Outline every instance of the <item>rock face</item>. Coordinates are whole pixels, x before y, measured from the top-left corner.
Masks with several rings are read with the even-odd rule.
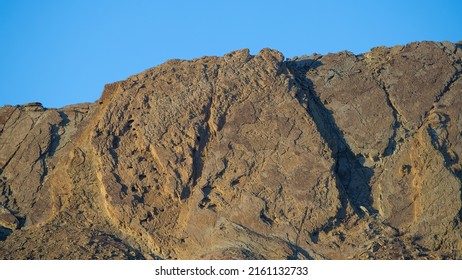
[[[122,81],[107,85],[96,103],[75,105],[57,109],[46,109],[39,103],[0,107],[0,258],[11,259],[341,259],[462,258],[461,197],[462,166],[459,157],[462,153],[462,48],[460,44],[423,42],[390,48],[380,47],[360,55],[344,52],[336,54],[306,56],[285,60],[281,53],[266,48],[254,56],[244,49],[219,57],[206,57],[190,61],[172,60]]]

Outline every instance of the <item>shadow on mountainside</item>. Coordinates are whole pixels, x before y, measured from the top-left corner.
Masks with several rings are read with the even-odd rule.
[[[7,228],[3,228],[5,227],[0,226],[0,241],[2,241],[6,240],[6,239],[12,232],[13,231]]]
[[[321,230],[329,230],[342,222],[346,215],[348,205],[352,206],[353,210],[360,216],[376,212],[372,206],[372,202],[370,181],[374,173],[372,169],[363,166],[359,160],[354,154],[344,136],[343,132],[338,126],[333,115],[325,106],[320,99],[319,95],[314,91],[312,81],[308,79],[306,74],[310,69],[314,69],[322,65],[321,61],[314,59],[300,59],[292,61],[287,61],[286,65],[290,72],[294,76],[299,88],[296,97],[302,106],[306,108],[308,113],[314,121],[321,136],[326,142],[332,151],[332,156],[335,161],[334,171],[339,189],[342,208],[337,215],[336,219]]]

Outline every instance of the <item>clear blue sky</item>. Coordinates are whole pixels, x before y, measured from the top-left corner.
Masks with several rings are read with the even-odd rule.
[[[218,1],[175,1],[61,0],[57,1],[35,0],[0,0],[0,106],[7,104],[13,105],[40,100],[46,107],[61,107],[69,104],[94,101],[99,98],[104,84],[120,80],[173,58],[189,59],[206,55],[221,55],[236,49],[249,48],[253,54],[265,47],[278,49],[287,57],[317,52],[322,54],[344,50],[360,53],[366,52],[372,47],[382,45],[390,46],[415,41],[431,40],[456,42],[462,40],[462,1],[426,0],[414,1],[337,1],[333,0],[321,1],[256,1],[246,0]]]

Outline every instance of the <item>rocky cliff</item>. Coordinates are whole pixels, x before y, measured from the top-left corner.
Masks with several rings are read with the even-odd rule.
[[[389,48],[379,47],[360,55],[344,52],[285,59],[278,51],[265,49],[253,56],[245,49],[219,57],[205,57],[190,61],[172,60],[122,81],[107,85],[100,99],[94,103],[73,105],[59,109],[48,109],[37,103],[0,108],[0,259],[354,259],[421,259],[462,258],[462,202],[461,198],[462,112],[462,44],[423,42]]]

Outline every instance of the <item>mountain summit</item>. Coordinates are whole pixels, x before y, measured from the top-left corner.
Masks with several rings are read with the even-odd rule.
[[[462,44],[422,42],[389,48],[379,47],[360,55],[345,52],[285,59],[279,51],[264,49],[254,56],[247,50],[239,50],[220,57],[205,57],[189,61],[172,60],[122,81],[106,85],[101,98],[95,103],[80,104],[50,110],[37,103],[0,108],[0,258],[7,259],[411,259],[462,258],[462,169],[460,157],[462,153]]]

